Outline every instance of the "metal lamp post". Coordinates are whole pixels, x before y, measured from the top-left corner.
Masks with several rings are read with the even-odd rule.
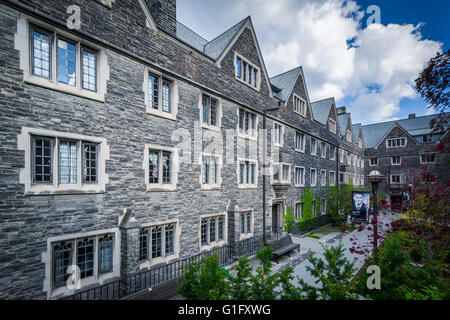
[[[263,118],[263,131],[264,135],[263,144],[264,144],[263,149],[263,167],[262,165],[263,171],[263,240],[264,246],[266,243],[266,156],[267,142],[266,121],[267,111],[271,111],[278,110],[282,107],[278,106],[275,106],[273,107],[269,107],[264,109]]]
[[[384,176],[378,171],[373,171],[369,173],[368,179],[372,186],[372,190],[374,197],[374,218],[373,216],[374,222],[374,236],[373,234],[374,240],[374,247],[373,251],[376,252],[377,250],[377,236],[378,238],[377,221],[378,223],[377,216],[378,212],[377,205],[377,191],[378,185],[381,181]]]

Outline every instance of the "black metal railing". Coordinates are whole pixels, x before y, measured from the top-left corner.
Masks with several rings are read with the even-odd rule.
[[[330,216],[327,214],[323,214],[325,215],[320,215],[316,217],[300,222],[297,225],[297,229],[300,234],[308,232],[318,228],[329,223],[330,221]]]
[[[247,257],[256,254],[256,253],[260,248],[261,250],[261,246],[263,243],[263,237],[261,236],[256,236],[254,237],[242,240],[238,242],[237,255],[238,257],[247,256]]]
[[[143,290],[157,286],[182,277],[185,270],[191,265],[201,263],[203,259],[214,254],[218,256],[219,263],[222,267],[233,263],[230,246],[226,245],[193,256],[162,265],[156,266],[148,270],[107,283],[97,287],[85,290],[63,298],[65,300],[116,300]]]

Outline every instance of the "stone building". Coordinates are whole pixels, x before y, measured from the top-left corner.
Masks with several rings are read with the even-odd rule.
[[[349,182],[364,185],[364,127],[352,125],[350,114],[336,106],[333,98],[311,103],[301,66],[269,79],[250,16],[244,19],[209,42],[176,20],[176,0],[120,0],[36,1],[5,0],[0,3],[1,55],[0,74],[0,156],[0,299],[56,299],[127,276],[220,247],[259,237],[263,234],[262,182],[264,141],[263,116],[265,108],[279,106],[279,110],[267,112],[267,157],[266,232],[269,238],[279,235],[287,206],[294,206],[296,219],[302,216],[302,193],[309,187],[316,196],[324,186]],[[77,266],[80,288],[73,290],[65,286],[71,265]],[[317,204],[326,213],[326,202]]]

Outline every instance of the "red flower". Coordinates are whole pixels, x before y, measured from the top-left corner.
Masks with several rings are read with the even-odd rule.
[[[340,229],[340,232],[344,233],[346,230],[346,228],[344,227]]]
[[[361,225],[358,229],[357,231],[360,232],[364,230],[364,227]]]
[[[436,148],[438,151],[442,151],[444,150],[445,146],[443,142],[439,142],[436,146]]]

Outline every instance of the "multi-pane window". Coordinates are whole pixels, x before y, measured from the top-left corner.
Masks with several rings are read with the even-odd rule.
[[[213,185],[218,184],[218,158],[213,156],[202,156],[202,164],[201,168],[202,180],[202,184],[211,184]]]
[[[347,142],[352,142],[352,135],[351,131],[348,131],[347,129],[346,134],[346,138]]]
[[[33,183],[42,183],[53,184],[53,168],[55,161],[58,165],[58,169],[57,173],[58,177],[57,182],[60,184],[77,184],[80,175],[83,183],[98,183],[98,177],[97,161],[98,157],[98,144],[89,142],[48,137],[32,136],[32,179]],[[78,165],[81,156],[82,170],[80,174]],[[78,152],[81,145],[82,152]],[[59,148],[54,148],[56,144]]]
[[[30,46],[32,75],[50,79],[54,83],[59,83],[82,89],[93,91],[97,91],[97,57],[98,53],[94,50],[84,47],[81,43],[63,38],[52,32],[48,32],[32,27],[31,28],[31,37]],[[52,71],[51,67],[53,63],[56,65],[56,79],[52,79]],[[79,73],[82,85],[76,82],[77,74]],[[56,55],[52,56],[52,47],[55,46]]]
[[[140,230],[139,245],[140,243],[139,254],[140,261],[144,261],[152,259],[165,258],[175,253],[175,232],[176,226],[174,222],[169,224],[159,225],[146,228]]]
[[[317,141],[316,139],[311,137],[311,155],[316,155],[317,153]]]
[[[66,282],[70,275],[68,272],[68,266],[75,265],[79,268],[80,274],[80,279],[84,279],[92,277],[97,277],[102,274],[112,272],[113,268],[114,236],[110,233],[96,236],[76,239],[66,240],[62,242],[53,243],[52,248],[53,264],[52,268],[53,278],[53,287],[58,288],[66,285]]]
[[[429,154],[421,154],[420,156],[420,160],[421,164],[436,163],[436,153],[431,153]]]
[[[168,184],[172,183],[172,152],[167,151],[155,150],[149,150],[149,184]]]
[[[329,171],[329,180],[330,186],[334,186],[336,182],[336,175],[334,171]]]
[[[64,83],[72,86],[76,86],[76,45],[73,43],[61,39],[57,39],[57,76],[58,82]]]
[[[51,78],[51,62],[52,52],[51,48],[52,38],[50,34],[44,33],[33,29],[32,34],[32,71],[33,75],[34,75],[46,78]]]
[[[277,146],[283,146],[283,126],[277,123],[273,123],[273,135],[274,145]]]
[[[330,118],[329,117],[328,123],[329,131],[333,133],[334,134],[336,134],[337,125],[336,127],[336,121]]]
[[[391,174],[390,177],[390,183],[397,184],[399,184],[401,180],[401,178],[400,174]]]
[[[320,175],[321,186],[325,186],[326,184],[326,170],[321,170]]]
[[[305,182],[305,168],[303,167],[295,167],[295,185],[300,186],[304,186]]]
[[[406,138],[402,137],[404,138],[400,138],[388,139],[386,140],[386,144],[388,148],[402,147],[406,146]]]
[[[259,70],[257,67],[241,57],[237,55],[236,56],[236,78],[240,80],[250,86],[256,88],[258,88],[258,74]]]
[[[218,215],[220,216],[215,216],[201,219],[200,229],[201,235],[201,245],[208,245],[216,243],[224,239],[224,215]]]
[[[239,117],[238,121],[239,127],[239,133],[255,137],[257,133],[257,129],[256,116],[255,114],[240,108],[239,111]]]
[[[296,221],[298,221],[302,218],[303,208],[303,203],[301,202],[297,202],[295,205],[294,213],[294,217]]]
[[[370,158],[370,166],[378,166],[378,158]]]
[[[290,165],[288,164],[281,163],[277,163],[273,165],[273,175],[272,179],[274,183],[290,183]]]
[[[256,162],[252,161],[240,161],[239,164],[239,184],[242,185],[255,185],[256,183]]]
[[[320,146],[321,156],[322,158],[326,158],[326,144],[325,142],[321,142],[321,148]]]
[[[172,82],[164,77],[151,74],[149,74],[148,78],[148,82],[149,88],[148,87],[149,98],[149,103],[152,109],[159,110],[168,113],[172,112],[171,102]]]
[[[345,183],[345,174],[341,172],[339,174],[339,183]]]
[[[333,162],[336,158],[336,146],[332,145],[330,145],[330,160],[333,160]]]
[[[320,201],[319,206],[320,206],[319,210],[320,208],[320,213],[323,214],[327,213],[326,212],[326,199],[322,198]]]
[[[252,211],[246,211],[240,213],[240,234],[242,235],[251,234],[252,232],[251,224],[252,218]]]
[[[306,101],[295,94],[293,96],[293,105],[294,111],[298,113],[304,117],[306,117]]]
[[[297,151],[304,152],[305,148],[305,134],[300,132],[296,131],[295,138],[295,150]]]
[[[210,97],[210,96],[203,94],[202,97],[202,123],[203,123],[209,126],[213,126],[217,127],[218,125],[218,101],[215,99]]]
[[[316,169],[312,168],[310,171],[310,185],[312,186],[316,186],[317,178],[317,173]]]
[[[395,156],[391,158],[391,164],[394,165],[400,165],[401,163],[401,157],[399,156]]]

